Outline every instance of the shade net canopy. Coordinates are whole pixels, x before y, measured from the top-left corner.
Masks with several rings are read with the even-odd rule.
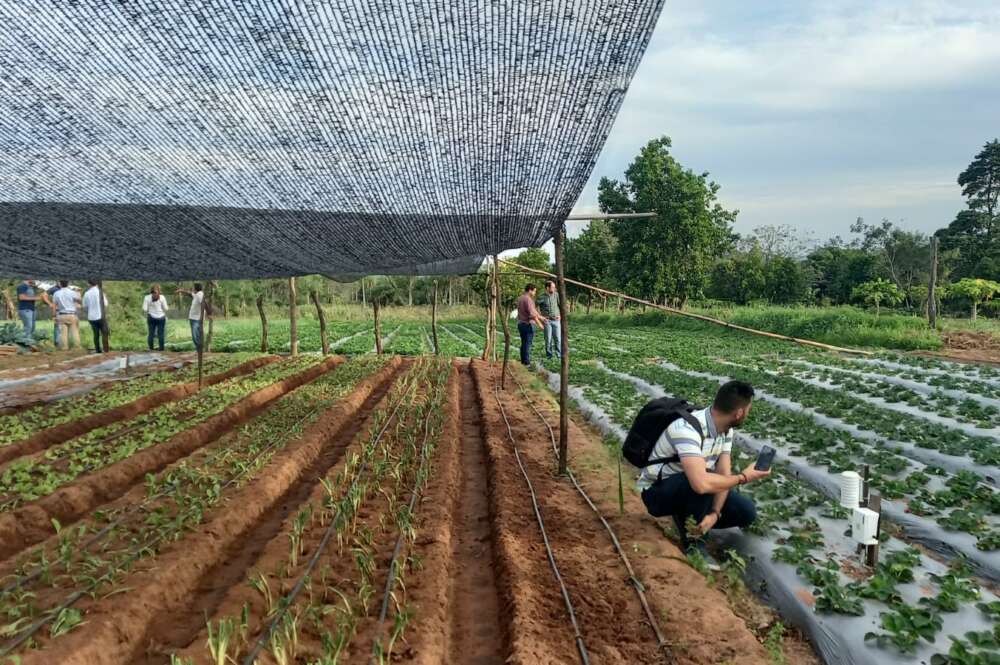
[[[419,0],[215,1],[0,0],[0,274],[6,276],[102,277],[108,279],[254,278],[316,273],[332,275],[474,271],[484,256],[512,248],[542,245],[568,214],[589,176],[658,17],[663,0]]]

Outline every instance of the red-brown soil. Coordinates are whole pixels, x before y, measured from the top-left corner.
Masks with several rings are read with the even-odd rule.
[[[944,334],[945,347],[942,351],[922,352],[920,355],[924,355],[962,362],[1000,365],[1000,337],[987,332],[965,331],[949,331]]]
[[[197,381],[177,385],[139,398],[127,404],[100,412],[41,431],[24,440],[0,448],[0,465],[18,457],[38,451],[63,442],[91,431],[130,418],[167,403],[181,399],[198,391],[199,387]],[[262,356],[248,361],[226,371],[208,376],[203,378],[203,385],[208,386],[220,383],[234,377],[248,374],[265,365],[277,360],[278,356]]]
[[[46,496],[0,515],[0,561],[31,545],[40,542],[55,532],[54,519],[63,525],[68,525],[101,505],[118,497],[146,475],[157,471],[214,440],[251,418],[287,392],[314,379],[344,361],[344,357],[332,357],[288,378],[256,391],[219,413],[163,442],[140,451],[125,459],[80,477]]]
[[[735,613],[726,596],[690,567],[632,491],[626,491],[624,515],[618,513],[616,471],[599,437],[570,421],[570,465],[627,552],[670,648],[662,654],[625,570],[601,522],[566,478],[557,474],[549,430],[511,381],[505,391],[494,391],[499,368],[476,360],[456,363],[447,387],[443,429],[431,462],[432,473],[416,505],[416,540],[399,557],[407,561],[404,583],[396,586],[396,597],[415,612],[403,637],[395,646],[391,662],[465,665],[579,663],[567,610],[547,555],[526,482],[514,454],[515,445],[536,495],[554,558],[572,603],[592,664],[677,662],[682,665],[766,665],[773,662],[746,620]],[[20,651],[23,665],[91,665],[168,663],[171,652],[207,664],[205,618],[237,617],[248,607],[250,643],[267,624],[265,601],[247,583],[249,576],[264,574],[276,598],[290,590],[318,545],[326,526],[314,518],[305,529],[299,562],[288,561],[292,521],[303,507],[325,499],[321,478],[333,479],[367,438],[376,409],[388,403],[391,388],[402,372],[399,359],[364,382],[284,448],[244,486],[228,494],[197,529],[143,561],[116,583],[117,593],[80,602],[86,624],[54,640],[46,629],[38,634],[39,649]],[[358,527],[370,533],[375,564],[373,606],[358,621],[355,636],[339,662],[368,663],[391,553],[398,537],[393,519],[383,520],[390,507],[410,500],[411,474],[398,480],[396,498],[369,490],[357,515]],[[306,593],[330,609],[341,602],[333,590],[358,591],[358,573],[350,550],[331,543]],[[315,616],[300,627],[299,663],[314,659],[321,653]],[[528,384],[532,400],[551,424],[558,420],[548,391],[531,388],[532,377],[517,367],[517,379]],[[784,654],[792,665],[815,665],[818,661],[804,645],[786,637]],[[331,630],[335,610],[317,618]],[[399,419],[420,419],[421,410],[410,410]],[[390,427],[388,451],[399,450]],[[265,650],[260,663],[275,662]]]
[[[169,635],[171,625],[158,625],[161,616],[184,614],[203,584],[212,585],[209,577],[225,560],[232,547],[249,537],[287,497],[305,482],[314,483],[317,460],[331,447],[343,450],[343,443],[351,441],[389,389],[401,363],[396,359],[380,372],[366,380],[289,445],[252,481],[231,495],[224,505],[214,510],[202,527],[135,571],[126,581],[124,592],[98,601],[87,608],[87,628],[50,643],[42,637],[42,650],[25,652],[23,665],[45,665],[56,662],[66,665],[94,665],[141,662],[154,658],[162,644],[156,644],[157,632]],[[203,621],[203,616],[185,617],[185,621]],[[170,661],[164,656],[159,662]]]

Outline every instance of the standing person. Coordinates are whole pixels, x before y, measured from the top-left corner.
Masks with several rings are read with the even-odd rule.
[[[165,343],[165,332],[167,312],[169,307],[165,298],[161,293],[159,284],[153,284],[149,294],[144,297],[142,308],[147,317],[148,334],[147,338],[148,350],[153,351],[154,334],[158,339],[158,347],[160,351],[164,351]]]
[[[36,302],[40,300],[49,303],[46,293],[37,294],[35,288],[36,284],[35,280],[27,279],[16,287],[16,292],[18,304],[18,314],[23,326],[25,335],[29,338],[33,339],[35,330]]]
[[[537,290],[535,286],[529,283],[525,288],[524,292],[517,302],[517,310],[518,330],[521,342],[520,351],[520,357],[522,364],[526,366],[530,365],[530,357],[532,341],[535,334],[533,324],[537,324],[540,329],[544,329],[544,320],[536,308],[535,301]]]
[[[57,320],[57,311],[54,299],[55,295],[61,288],[58,283],[49,288],[46,292],[49,297],[49,302],[51,317],[53,324],[53,342],[56,347],[59,347],[60,343],[60,327]]]
[[[196,350],[201,350],[202,338],[202,311],[204,296],[201,283],[194,283],[192,291],[177,289],[178,294],[190,295],[192,299],[188,317],[191,331],[192,339]]]
[[[92,279],[87,281],[90,287],[84,294],[83,299],[83,304],[87,311],[87,318],[92,330],[95,349],[95,353],[103,353],[103,347],[101,340],[101,336],[104,320],[102,316],[100,297],[100,289],[98,286],[98,281]],[[105,294],[104,302],[105,316],[109,302]]]
[[[545,282],[545,289],[538,303],[539,309],[545,320],[544,327],[545,349],[547,358],[552,358],[554,354],[557,358],[561,357],[561,342],[559,296],[556,290],[555,281],[550,280]]]
[[[53,303],[55,307],[57,324],[60,329],[59,336],[59,348],[63,350],[81,346],[79,328],[78,308],[81,302],[79,294],[71,288],[67,280],[59,280],[59,289],[53,297]]]
[[[711,530],[735,527],[746,528],[756,520],[756,509],[753,502],[744,495],[729,491],[738,486],[767,477],[771,472],[758,470],[753,462],[737,475],[731,472],[731,453],[734,435],[733,428],[741,426],[750,412],[754,391],[749,384],[739,381],[730,381],[719,388],[710,407],[691,412],[690,418],[698,424],[697,428],[683,416],[671,421],[657,441],[649,458],[652,463],[642,469],[637,484],[648,513],[655,517],[672,516],[679,533],[682,549],[689,553],[694,549],[707,555],[702,542],[690,543],[686,526],[687,518],[693,518],[701,535]]]

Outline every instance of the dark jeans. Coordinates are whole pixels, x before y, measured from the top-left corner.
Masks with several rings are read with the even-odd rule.
[[[149,350],[153,350],[154,335],[157,338],[159,351],[163,351],[165,346],[165,331],[166,317],[158,318],[147,315],[147,325],[148,331],[147,342]]]
[[[92,329],[95,352],[99,353],[103,353],[103,347],[101,341],[101,332],[102,326],[100,320],[95,321],[91,320],[89,323]]]
[[[530,360],[531,348],[535,332],[534,325],[531,323],[518,322],[518,330],[520,338],[520,360],[523,365],[530,365]]]
[[[202,341],[202,325],[200,319],[189,319],[192,339],[196,350],[200,350]]]
[[[647,489],[643,491],[641,497],[649,513],[655,517],[672,516],[679,530],[682,547],[687,548],[687,538],[685,524],[688,517],[692,517],[696,522],[700,522],[712,509],[714,494],[697,494],[691,487],[686,475],[681,472],[663,478]],[[750,499],[730,489],[718,520],[713,528],[720,529],[736,527],[745,528],[756,520],[756,507]]]

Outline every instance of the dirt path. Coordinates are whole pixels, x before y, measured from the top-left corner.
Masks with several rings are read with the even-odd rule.
[[[638,495],[633,491],[631,478],[626,470],[624,514],[619,514],[616,470],[599,434],[581,426],[571,417],[569,432],[570,465],[595,504],[615,531],[644,587],[648,599],[679,665],[770,665],[774,662],[760,642],[778,617],[747,594],[730,599],[689,565],[676,545],[664,536],[662,525],[647,513]],[[558,434],[558,407],[551,393],[526,372],[516,367],[518,379],[527,385],[536,405]],[[799,636],[790,633],[783,642],[784,655],[790,665],[819,665],[819,660],[810,646]],[[526,454],[545,464],[551,464],[553,456],[549,442],[526,448]],[[608,537],[603,533],[593,541],[603,547]]]
[[[460,443],[459,456],[461,477],[456,505],[455,526],[456,532],[452,549],[453,574],[450,579],[449,600],[451,618],[450,639],[450,662],[472,665],[498,665],[505,662],[505,641],[500,620],[501,612],[494,566],[495,557],[489,507],[486,454],[484,448],[482,421],[471,374],[467,365],[460,374]]]

